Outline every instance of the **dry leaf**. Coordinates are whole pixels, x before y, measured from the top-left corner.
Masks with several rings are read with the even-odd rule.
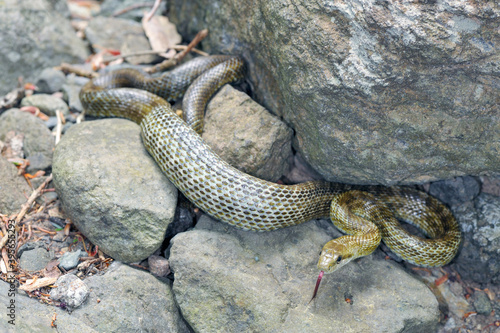
[[[487,288],[483,290],[487,295],[490,300],[490,301],[494,301],[496,296],[494,291],[491,290]]]
[[[28,279],[25,284],[21,285],[18,289],[25,291],[32,291],[38,289],[42,287],[48,286],[53,284],[57,281],[57,277],[43,277],[45,278],[33,279]]]
[[[145,33],[149,40],[151,47],[154,51],[164,51],[173,47],[181,42],[182,38],[178,32],[175,25],[169,22],[168,18],[163,16],[154,16],[148,21],[143,20],[142,23]],[[159,54],[167,58],[172,58],[175,54],[175,50],[171,50],[167,53]]]
[[[57,265],[59,264],[59,260],[51,260],[44,269],[43,273],[45,278],[57,278],[62,274],[60,270]]]

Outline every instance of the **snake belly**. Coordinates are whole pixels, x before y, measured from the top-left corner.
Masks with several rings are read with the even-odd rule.
[[[449,210],[435,199],[422,192],[409,188],[369,186],[365,187],[318,181],[312,181],[294,185],[282,185],[259,179],[238,170],[220,158],[203,140],[199,134],[202,128],[204,108],[212,94],[225,83],[242,78],[244,74],[244,64],[242,58],[227,56],[199,57],[155,79],[149,78],[134,70],[120,70],[92,80],[81,89],[80,98],[87,115],[99,117],[123,117],[136,122],[141,126],[144,145],[166,176],[191,202],[216,219],[246,230],[267,231],[299,224],[309,220],[329,216],[332,199],[348,190],[361,189],[380,197],[383,204],[375,203],[375,206],[383,205],[391,211],[392,218],[388,223],[384,217],[376,222],[380,229],[384,240],[396,253],[412,263],[424,266],[439,266],[448,263],[457,253],[460,242],[460,228]],[[410,235],[397,224],[396,218],[407,220],[419,227],[429,236],[434,238],[429,240]],[[184,95],[183,106],[187,123],[173,111],[168,101]]]

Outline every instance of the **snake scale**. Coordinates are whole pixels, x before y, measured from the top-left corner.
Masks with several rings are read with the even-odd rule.
[[[450,211],[436,199],[422,192],[406,187],[357,186],[319,181],[312,181],[294,185],[282,185],[262,180],[241,172],[224,161],[204,142],[199,134],[202,130],[204,109],[211,95],[224,84],[244,77],[244,64],[242,58],[229,56],[198,57],[157,78],[150,78],[133,69],[122,69],[92,80],[83,87],[80,96],[86,114],[98,117],[125,117],[141,125],[144,145],[170,181],[194,204],[216,219],[247,230],[267,231],[294,225],[313,219],[330,215],[332,222],[346,235],[328,242],[324,247],[317,266],[321,271],[318,285],[323,272],[330,273],[354,259],[369,254],[375,250],[381,239],[398,255],[411,263],[422,266],[440,266],[449,263],[457,253],[461,239],[461,232],[458,224]],[[399,225],[398,218],[419,227],[429,239],[412,235]],[[183,96],[184,121],[172,111],[169,101]]]

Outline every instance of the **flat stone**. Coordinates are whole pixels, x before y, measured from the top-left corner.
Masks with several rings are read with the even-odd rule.
[[[49,116],[56,116],[56,110],[61,111],[63,115],[68,115],[69,111],[68,105],[60,98],[51,95],[45,94],[35,94],[30,96],[23,98],[21,102],[21,106],[35,106],[39,108],[41,112],[42,112]]]
[[[20,265],[22,269],[31,272],[35,272],[44,269],[49,262],[52,258],[52,257],[49,251],[42,247],[35,247],[35,248],[28,250],[23,251],[20,260]]]

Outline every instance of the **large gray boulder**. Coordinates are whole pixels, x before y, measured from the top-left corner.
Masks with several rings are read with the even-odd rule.
[[[328,180],[361,183],[420,183],[459,175],[476,174],[488,171],[500,171],[499,75],[500,62],[499,3],[494,1],[467,3],[449,0],[408,2],[352,1],[327,2],[259,0],[243,4],[233,0],[174,0],[169,2],[171,19],[186,39],[191,39],[200,29],[209,28],[211,33],[203,42],[204,49],[214,53],[242,54],[249,65],[249,76],[255,88],[255,97],[259,102],[289,123],[296,133],[294,146],[311,165]]]
[[[83,62],[89,54],[85,43],[77,37],[69,21],[61,13],[61,8],[66,8],[63,1],[29,0],[7,0],[0,2],[0,46],[2,50],[0,54],[0,96],[16,87],[18,77],[23,75],[26,80],[33,80],[45,67],[57,66],[64,62]]]
[[[139,261],[148,257],[161,246],[168,226],[173,220],[177,201],[177,191],[164,175],[144,147],[140,135],[140,127],[131,121],[120,119],[106,119],[95,121],[89,121],[71,127],[57,146],[54,154],[53,171],[55,188],[60,197],[65,212],[82,233],[105,253],[120,261],[127,262]]]
[[[317,299],[309,303],[318,272],[316,264],[321,247],[329,240],[339,235],[331,223],[324,221],[313,221],[289,228],[263,233],[241,231],[203,215],[194,229],[177,235],[173,238],[169,261],[175,276],[173,287],[176,301],[185,319],[196,332],[305,332],[434,332],[439,318],[438,302],[429,289],[420,281],[408,274],[394,262],[386,261],[380,253],[363,258],[324,278]]]

